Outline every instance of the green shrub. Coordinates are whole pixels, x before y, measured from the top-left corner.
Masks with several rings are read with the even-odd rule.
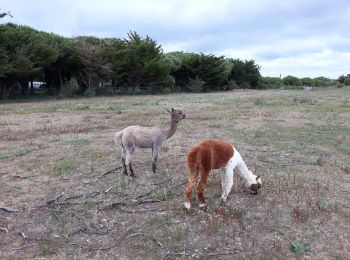
[[[239,87],[239,86],[234,80],[230,80],[227,85],[226,91],[227,90],[231,90],[240,88]]]
[[[284,76],[283,81],[284,85],[289,86],[301,86],[302,84],[301,80],[299,78],[289,75],[285,77]]]
[[[251,87],[249,83],[247,82],[242,82],[239,86],[240,88],[245,89],[250,89]]]
[[[203,87],[205,83],[203,80],[201,80],[198,76],[194,79],[190,79],[189,81],[189,85],[188,83],[187,88],[190,92],[193,92],[198,93],[203,91]]]
[[[344,84],[347,86],[349,86],[350,84],[350,77],[348,77],[344,80]]]

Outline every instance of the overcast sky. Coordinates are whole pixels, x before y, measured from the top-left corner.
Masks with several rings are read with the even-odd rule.
[[[164,52],[175,51],[182,51],[210,53],[227,57],[246,59],[254,59],[261,67],[261,75],[266,76],[293,75],[299,77],[311,77],[324,76],[337,79],[340,74],[350,74],[350,0],[344,0],[223,0],[108,0],[0,0],[0,11],[10,11],[14,18],[3,18],[0,23],[11,22],[30,26],[36,29],[67,36],[90,35],[101,37],[109,37],[126,38],[129,31],[134,30],[142,36],[148,35],[162,45]]]

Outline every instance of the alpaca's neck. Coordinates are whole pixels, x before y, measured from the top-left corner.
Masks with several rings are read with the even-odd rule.
[[[172,119],[171,122],[169,129],[165,129],[164,128],[163,133],[166,138],[167,139],[174,135],[176,131],[177,127],[177,123],[176,121]]]
[[[235,150],[236,157],[237,155],[238,157],[238,162],[236,168],[236,169],[239,174],[245,181],[248,186],[252,184],[252,183],[256,183],[255,178],[257,177],[251,173],[243,160],[243,159],[239,153]]]

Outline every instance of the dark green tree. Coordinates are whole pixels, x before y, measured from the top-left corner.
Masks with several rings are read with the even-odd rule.
[[[313,86],[314,84],[313,80],[312,79],[308,77],[303,77],[305,78],[301,78],[301,84],[305,86]]]
[[[284,85],[289,86],[301,86],[302,84],[301,80],[298,78],[294,76],[289,75],[287,76],[282,79],[284,84]]]
[[[105,44],[104,41],[98,38],[89,36],[91,37],[76,37],[74,40],[74,49],[76,53],[79,58],[79,62],[78,69],[76,73],[77,80],[80,87],[83,91],[88,89],[93,95],[98,87],[104,80],[109,80],[112,72],[110,66],[107,61],[103,60],[103,49]]]
[[[249,86],[252,88],[258,88],[261,81],[260,69],[261,67],[260,66],[256,64],[254,60],[247,60],[243,61],[239,59],[230,59],[233,65],[233,67],[229,76],[229,80],[231,80],[235,81],[238,85],[243,86]]]
[[[165,58],[160,45],[149,37],[143,38],[135,32],[128,33],[129,39],[124,39],[125,47],[119,51],[116,55],[112,65],[112,68],[115,74],[120,79],[124,78],[132,88],[132,93],[141,88],[145,88],[149,89],[153,92],[158,92],[162,87],[171,86],[172,82],[171,78],[169,77],[170,67]]]

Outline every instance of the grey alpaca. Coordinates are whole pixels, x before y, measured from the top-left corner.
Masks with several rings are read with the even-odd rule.
[[[123,173],[128,176],[127,166],[129,169],[131,176],[135,176],[132,168],[131,161],[132,154],[134,153],[136,147],[141,148],[152,148],[152,169],[155,174],[156,170],[156,164],[159,148],[161,147],[165,140],[169,138],[175,134],[177,128],[177,124],[183,119],[185,118],[185,115],[181,109],[177,108],[172,108],[171,110],[167,110],[171,116],[171,121],[170,128],[166,129],[162,129],[155,127],[147,127],[135,125],[134,126],[130,126],[121,131],[117,132],[114,137],[114,140],[117,145],[121,144],[122,148],[122,161]]]

